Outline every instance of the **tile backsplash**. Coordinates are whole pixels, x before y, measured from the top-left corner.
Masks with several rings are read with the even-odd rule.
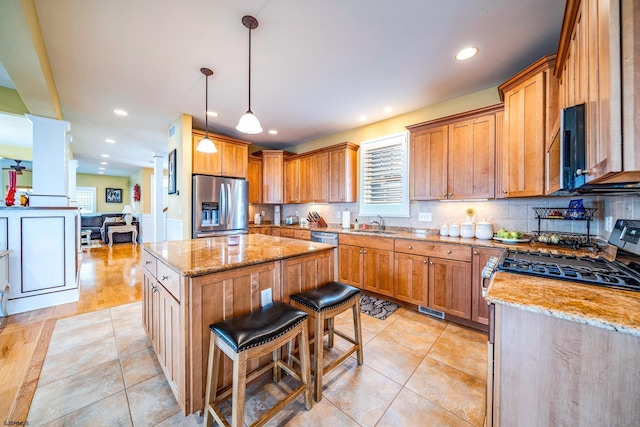
[[[528,232],[538,231],[538,221],[535,217],[534,207],[566,208],[572,199],[583,199],[584,207],[597,208],[596,218],[591,225],[591,234],[606,240],[611,232],[604,230],[605,217],[610,216],[615,220],[620,218],[631,219],[640,219],[640,195],[628,196],[591,196],[582,195],[570,197],[538,197],[466,202],[441,202],[435,201],[411,203],[411,216],[407,218],[393,217],[385,218],[385,223],[390,226],[421,228],[437,228],[443,224],[459,223],[466,220],[465,210],[470,207],[475,210],[475,221],[493,218],[494,232],[503,227],[507,229]],[[301,218],[306,217],[309,211],[317,211],[329,224],[342,224],[337,212],[351,211],[351,223],[358,217],[358,221],[368,223],[376,219],[372,216],[362,217],[358,216],[359,205],[355,203],[336,203],[332,204],[302,204],[282,205],[281,217],[297,214]],[[539,229],[569,232],[586,233],[586,221],[542,220]],[[264,220],[273,221],[274,205],[250,205],[250,218],[253,219],[255,213],[265,212]],[[432,221],[426,222],[418,220],[420,212],[432,213]]]

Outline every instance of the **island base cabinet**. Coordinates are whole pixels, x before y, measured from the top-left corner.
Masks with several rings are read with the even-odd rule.
[[[471,319],[471,263],[434,258],[429,258],[429,307],[464,319]]]
[[[291,258],[282,261],[282,270],[283,272],[282,283],[284,302],[289,303],[290,301],[289,296],[298,293],[314,289],[335,279],[334,268],[334,256],[333,252],[326,252],[315,255],[297,258]],[[311,333],[313,328],[310,328]]]
[[[625,426],[636,425],[640,419],[640,407],[636,398],[640,389],[640,363],[638,357],[640,338],[627,333],[614,331],[503,305],[495,304],[495,335],[493,360],[494,364],[492,408],[488,408],[488,414],[493,413],[487,420],[487,426],[539,426],[543,425],[574,426]]]

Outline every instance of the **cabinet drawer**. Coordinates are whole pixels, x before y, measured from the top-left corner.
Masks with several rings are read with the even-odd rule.
[[[164,287],[168,292],[172,294],[174,298],[178,301],[180,301],[180,275],[162,262],[157,262],[157,279]]]
[[[280,237],[285,237],[294,238],[295,233],[294,229],[285,228],[281,228],[280,231]]]
[[[348,245],[364,247],[376,249],[393,251],[394,245],[394,239],[391,238],[375,237],[358,235],[346,234],[339,234],[339,244],[344,244]]]
[[[157,260],[154,256],[147,252],[148,251],[143,250],[142,255],[142,262],[143,266],[153,277],[157,277]]]
[[[470,262],[471,260],[471,247],[462,245],[455,245],[407,240],[402,240],[398,239],[395,243],[395,251],[404,253],[449,259],[454,260]]]
[[[298,239],[309,240],[310,240],[310,231],[308,230],[294,230],[294,237]]]

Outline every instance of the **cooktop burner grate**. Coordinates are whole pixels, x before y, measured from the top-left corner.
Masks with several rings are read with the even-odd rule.
[[[552,278],[620,289],[640,291],[640,276],[623,265],[619,266],[603,258],[580,257],[573,255],[565,255],[513,250],[508,250],[499,264],[498,268],[503,271],[542,277]]]

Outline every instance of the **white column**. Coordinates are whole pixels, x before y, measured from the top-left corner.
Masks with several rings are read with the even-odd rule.
[[[153,220],[153,242],[165,241],[164,230],[163,197],[164,186],[163,185],[163,156],[154,155],[154,189],[155,193],[152,198],[153,204],[151,209]]]
[[[33,123],[33,161],[32,184],[33,190],[29,200],[30,206],[45,207],[64,207],[69,206],[67,162],[68,158],[66,132],[70,130],[69,122],[26,114],[26,117]]]
[[[78,165],[78,160],[67,160],[68,168],[68,188],[67,192],[69,199],[69,206],[77,206],[76,191],[76,172]]]

